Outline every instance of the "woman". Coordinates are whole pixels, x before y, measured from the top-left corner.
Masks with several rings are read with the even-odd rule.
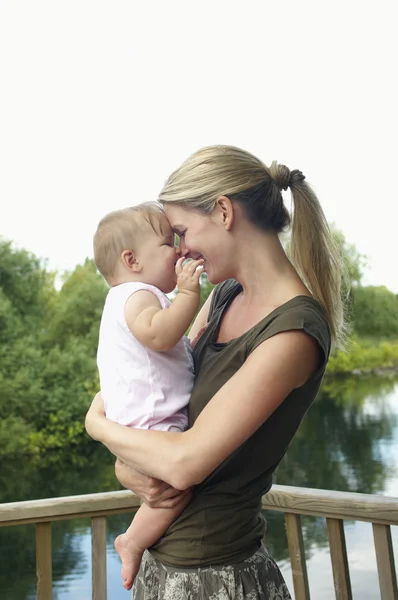
[[[106,420],[101,399],[97,394],[87,415],[86,425],[89,435],[105,444],[118,458],[116,472],[120,481],[152,505],[166,506],[183,501],[184,491],[195,485],[194,498],[164,536],[145,554],[133,591],[133,599],[174,599],[286,599],[291,598],[276,564],[261,544],[265,528],[261,512],[261,498],[272,486],[272,476],[320,386],[332,345],[341,345],[344,334],[340,260],[319,202],[301,172],[273,162],[270,169],[250,153],[231,146],[206,147],[192,155],[170,176],[160,195],[169,222],[180,239],[181,253],[191,259],[203,258],[210,283],[217,284],[191,329],[192,339],[207,324],[194,349],[196,379],[189,410],[190,429],[184,433],[132,430]],[[287,257],[278,236],[291,222],[280,192],[290,187],[295,205],[290,244],[292,263]]]

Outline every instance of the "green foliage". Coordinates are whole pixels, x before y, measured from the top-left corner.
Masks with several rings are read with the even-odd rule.
[[[84,416],[95,391],[99,388],[96,360],[96,351],[100,318],[107,287],[96,271],[92,261],[87,261],[66,277],[62,288],[59,292],[53,287],[54,276],[45,271],[40,261],[25,251],[15,250],[10,243],[0,241],[0,333],[2,341],[0,348],[0,454],[4,456],[28,452],[35,453],[48,449],[86,442],[88,438],[84,429]]]
[[[8,417],[0,419],[0,443],[1,455],[4,456],[23,454],[30,450],[29,437],[32,430],[31,426],[20,417],[15,415],[9,415]]]
[[[0,288],[0,336],[2,341],[2,345],[14,339],[18,336],[18,327],[20,324],[20,317],[17,311],[13,306],[11,300],[6,295],[1,286]]]
[[[356,245],[348,243],[343,233],[332,224],[331,230],[336,243],[340,249],[347,272],[349,280],[352,286],[356,286],[360,284],[363,276],[363,270],[366,265],[366,256],[358,252]]]
[[[44,263],[32,254],[20,249],[14,249],[11,243],[0,238],[0,284],[3,297],[8,298],[17,314],[24,318],[42,318],[51,299],[56,294],[53,286],[55,274],[46,271]]]
[[[376,371],[382,369],[390,369],[398,365],[398,340],[382,341],[375,342],[371,340],[361,339],[354,336],[350,341],[347,352],[338,350],[331,355],[327,368],[327,374],[332,375],[342,375],[351,374],[357,372],[367,372]]]
[[[358,287],[353,290],[354,322],[355,331],[360,336],[372,336],[389,338],[398,336],[398,297],[384,286],[367,286],[365,287]]]
[[[65,275],[61,290],[54,288],[54,274],[47,271],[43,262],[27,251],[15,248],[11,243],[0,239],[0,415],[0,456],[9,456],[26,453],[36,456],[48,449],[87,443],[88,437],[84,430],[84,414],[99,386],[96,359],[99,326],[104,302],[108,287],[90,259]],[[385,288],[360,287],[364,259],[339,231],[335,232],[349,270],[355,303],[355,335],[347,353],[337,352],[331,357],[327,371],[329,375],[371,370],[398,365],[398,343],[391,336],[398,336],[398,299]],[[204,274],[201,278],[201,307],[214,287]],[[363,336],[391,338],[377,343],[363,340]]]
[[[93,261],[87,259],[83,265],[78,265],[74,271],[65,276],[64,283],[54,303],[51,321],[48,325],[45,343],[51,347],[54,343],[64,348],[70,338],[76,337],[80,339],[89,339],[93,347],[97,344],[99,326],[102,310],[108,287],[103,279],[97,272]]]

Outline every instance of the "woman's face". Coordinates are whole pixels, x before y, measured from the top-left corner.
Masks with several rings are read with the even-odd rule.
[[[228,261],[228,253],[224,243],[225,230],[218,218],[216,214],[206,215],[194,209],[188,209],[181,206],[180,205],[165,204],[165,212],[172,228],[179,238],[181,255],[194,259],[204,258],[204,271],[206,272],[211,283],[218,283],[232,276],[229,272],[228,263],[230,263],[230,258]]]

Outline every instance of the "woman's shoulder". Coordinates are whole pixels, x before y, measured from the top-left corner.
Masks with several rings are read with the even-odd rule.
[[[299,330],[303,331],[312,337],[317,341],[323,352],[326,359],[329,356],[331,344],[331,336],[326,313],[321,304],[311,296],[301,295],[293,298],[273,311],[267,318],[256,325],[248,342],[248,348],[249,352],[253,351],[260,343],[279,333],[290,331]]]

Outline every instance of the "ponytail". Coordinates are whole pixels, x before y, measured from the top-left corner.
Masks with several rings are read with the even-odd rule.
[[[338,348],[344,348],[346,344],[347,328],[345,317],[348,287],[348,278],[342,255],[337,243],[330,229],[319,201],[316,195],[299,171],[291,171],[289,185],[293,197],[294,209],[291,230],[291,241],[290,251],[292,261],[300,276],[314,297],[325,309],[331,334],[332,346]]]
[[[291,189],[294,203],[291,243],[291,259],[304,283],[317,301],[323,306],[327,317],[334,347],[344,347],[346,335],[345,314],[342,292],[345,281],[345,266],[316,195],[306,182],[303,174],[297,170],[291,171],[284,165],[273,162],[269,168],[255,156],[237,147],[220,145],[203,148],[192,155],[169,177],[159,196],[160,202],[166,204],[172,202],[210,214],[214,208],[217,198],[222,194],[241,204],[248,218],[256,227],[279,234],[288,228],[292,219],[284,205],[281,190]]]

